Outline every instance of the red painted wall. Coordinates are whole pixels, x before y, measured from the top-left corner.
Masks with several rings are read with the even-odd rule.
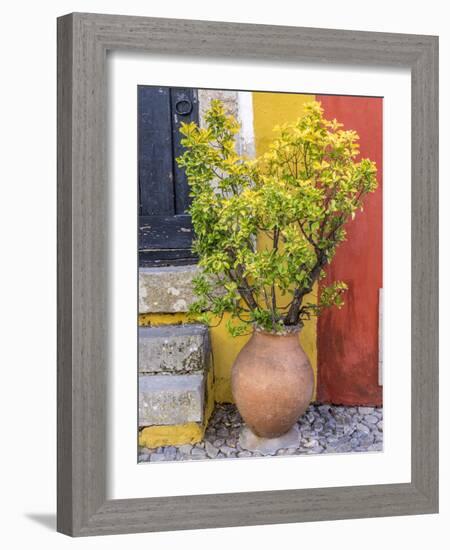
[[[336,118],[347,129],[354,129],[360,135],[360,156],[377,162],[379,188],[365,199],[364,212],[357,212],[355,220],[347,223],[347,241],[341,244],[332,263],[327,269],[327,276],[321,283],[321,287],[335,280],[345,280],[349,288],[345,295],[345,304],[342,309],[328,308],[319,319],[317,328],[318,374],[317,401],[350,405],[382,405],[382,389],[378,384],[378,292],[382,285],[382,99],[339,96],[315,96],[321,102],[327,119]]]

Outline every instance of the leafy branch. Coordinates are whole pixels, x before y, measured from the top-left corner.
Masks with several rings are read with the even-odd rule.
[[[236,136],[240,126],[232,115],[227,114],[222,103],[214,99],[205,117],[206,125],[202,129],[194,123],[181,125],[182,143],[186,150],[176,161],[185,169],[190,186],[192,201],[190,212],[196,236],[193,247],[200,259],[201,274],[196,280],[194,289],[198,299],[191,308],[191,313],[209,323],[212,315],[221,318],[228,312],[231,317],[227,325],[233,335],[246,333],[248,325],[256,324],[269,331],[282,331],[287,326],[300,324],[330,305],[342,306],[346,284],[338,280],[322,289],[318,303],[303,303],[317,281],[325,276],[324,268],[332,261],[338,245],[346,239],[345,226],[362,207],[365,196],[377,188],[376,164],[368,159],[356,160],[359,154],[358,137],[355,131],[342,129],[342,123],[325,120],[320,103],[314,101],[306,105],[304,115],[294,122],[275,128],[276,136],[265,154],[253,161],[236,153]],[[292,296],[288,306],[278,306],[277,292]],[[256,246],[260,235],[265,235],[267,244]]]

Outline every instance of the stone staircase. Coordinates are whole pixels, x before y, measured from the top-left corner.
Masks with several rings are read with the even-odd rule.
[[[214,406],[214,398],[212,358],[209,330],[206,325],[190,322],[187,311],[194,298],[192,279],[199,273],[196,265],[140,268],[139,276],[139,443],[141,447],[155,448],[161,446],[191,444],[202,440],[208,420]]]
[[[139,328],[139,427],[149,426],[180,425],[192,422],[203,423],[205,418],[205,409],[207,398],[207,378],[211,368],[211,352],[208,327],[201,324],[183,324]]]

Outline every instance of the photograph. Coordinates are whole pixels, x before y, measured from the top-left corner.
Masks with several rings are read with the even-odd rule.
[[[138,266],[138,395],[137,458],[139,465],[161,462],[383,452],[383,97],[266,91],[187,88],[138,84],[136,124],[138,147],[136,193],[138,197]]]
[[[295,545],[334,550],[389,550],[396,539],[409,550],[440,549],[450,530],[450,491],[440,489],[450,478],[449,406],[438,398],[450,380],[450,348],[445,345],[447,318],[439,325],[439,311],[450,309],[450,269],[445,236],[450,234],[450,193],[446,165],[438,157],[450,148],[450,30],[443,1],[403,5],[384,0],[362,10],[360,2],[296,3],[282,0],[260,6],[236,0],[224,2],[50,1],[43,3],[8,2],[3,9],[2,122],[5,148],[2,160],[3,314],[2,473],[2,537],[5,549],[86,550],[137,548],[194,550],[275,549]]]

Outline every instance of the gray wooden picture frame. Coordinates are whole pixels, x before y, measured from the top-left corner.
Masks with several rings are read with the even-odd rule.
[[[75,536],[203,528],[434,513],[438,512],[438,37],[379,33],[76,13],[58,18],[58,426],[57,531]],[[291,61],[411,68],[412,78],[412,297],[412,451],[412,478],[410,483],[118,500],[107,500],[106,438],[107,422],[105,395],[108,367],[108,190],[106,150],[106,51],[123,50],[163,54]]]

